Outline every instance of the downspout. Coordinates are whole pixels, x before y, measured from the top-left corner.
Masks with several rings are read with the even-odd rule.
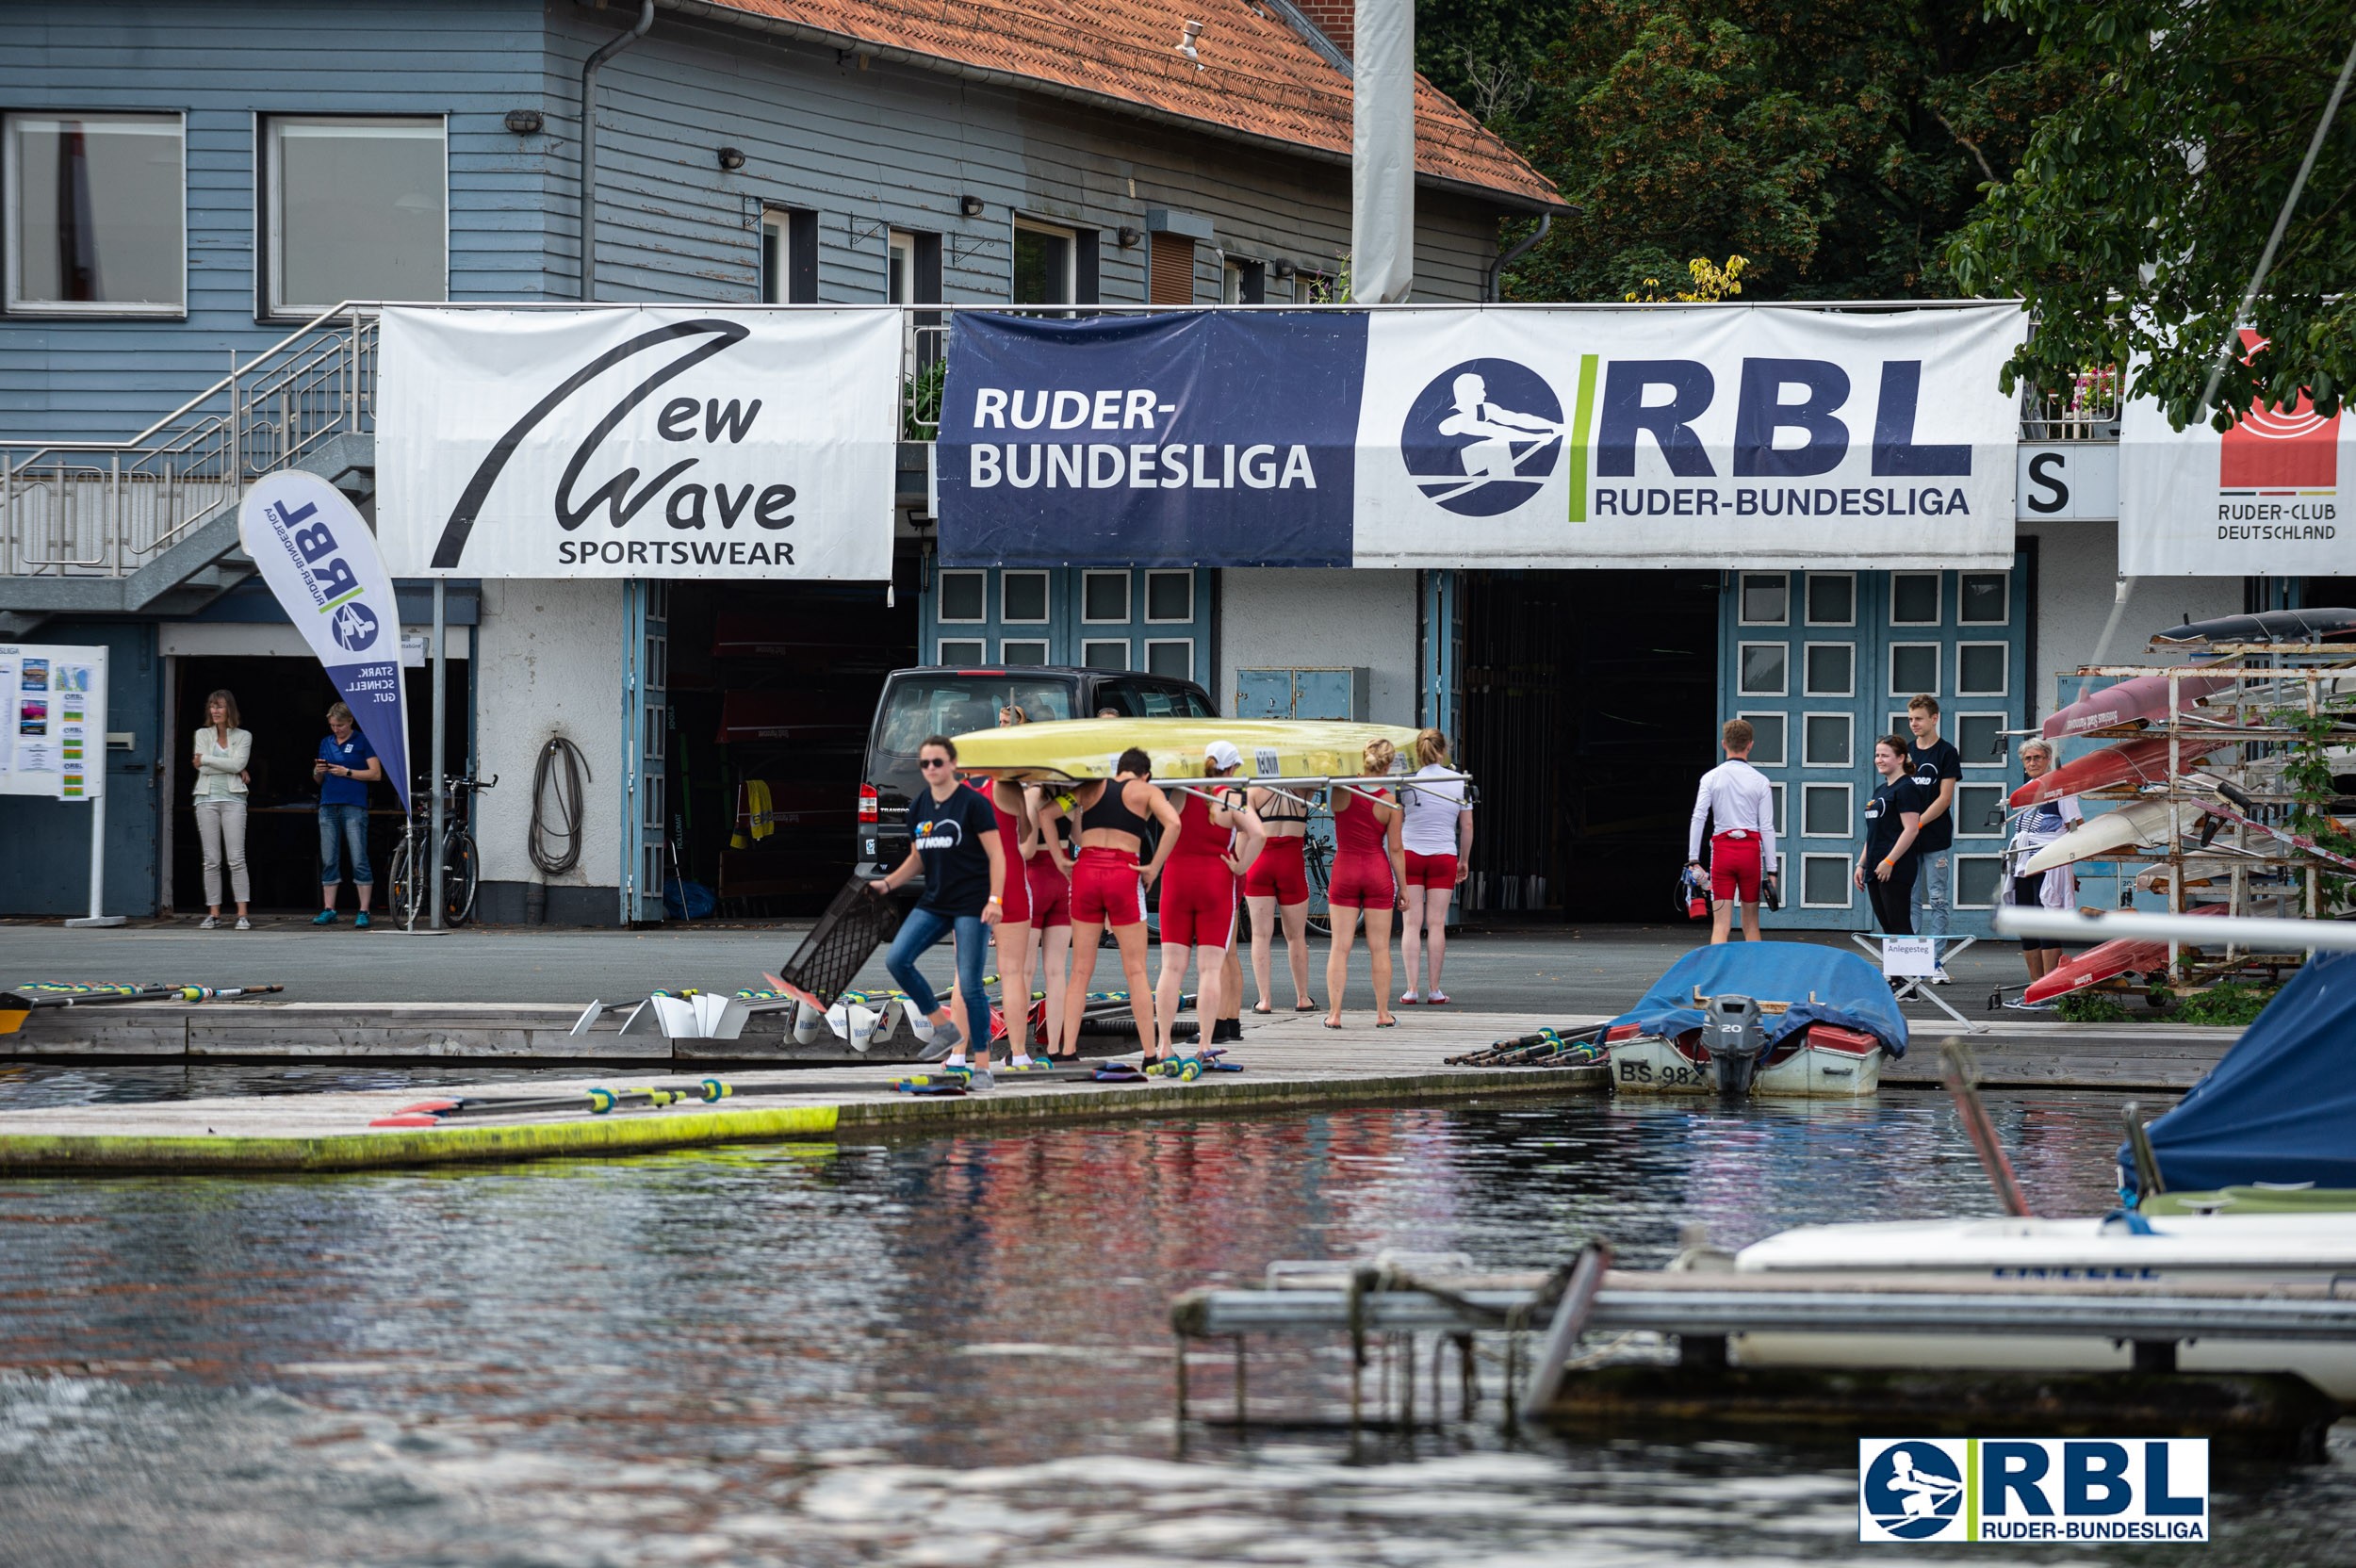
[[[1538,227],[1495,262],[1489,270],[1484,297],[1485,302],[1498,302],[1502,270],[1530,250],[1546,237],[1551,227],[1552,212],[1542,213]]]
[[[650,30],[654,17],[654,0],[642,0],[637,24],[600,46],[586,60],[581,73],[581,226],[580,299],[584,302],[593,302],[595,287],[596,238],[597,138],[595,90],[597,74],[606,61],[639,41]]]

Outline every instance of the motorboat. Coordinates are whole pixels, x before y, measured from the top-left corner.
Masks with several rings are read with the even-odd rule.
[[[1856,954],[1792,942],[1743,943],[1698,948],[1677,960],[1629,1011],[1607,1024],[1604,1034],[1615,1092],[1850,1098],[1876,1091],[1884,1060],[1906,1054],[1908,1029],[1879,970]]]

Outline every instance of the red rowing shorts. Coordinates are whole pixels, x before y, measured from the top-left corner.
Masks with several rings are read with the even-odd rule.
[[[1455,855],[1424,855],[1409,850],[1404,855],[1406,877],[1409,886],[1443,890],[1452,890],[1456,882],[1459,859]]]
[[[1071,884],[1047,853],[1041,852],[1035,855],[1025,865],[1031,906],[1031,924],[1039,931],[1057,926],[1069,927],[1071,922]]]
[[[1098,846],[1081,848],[1071,881],[1070,910],[1072,922],[1119,927],[1141,923],[1145,918],[1139,869],[1134,855],[1124,851]]]
[[[1726,834],[1714,835],[1710,843],[1711,891],[1713,900],[1757,905],[1761,899],[1761,842],[1758,835],[1746,833],[1739,837]]]
[[[1282,907],[1306,903],[1309,896],[1304,859],[1305,838],[1299,836],[1271,837],[1266,839],[1262,850],[1247,870],[1244,886],[1246,897],[1274,897]]]
[[[1396,905],[1397,893],[1388,857],[1377,853],[1346,851],[1338,855],[1333,864],[1328,893],[1329,907],[1390,909]]]
[[[1206,856],[1173,856],[1167,864],[1161,880],[1160,923],[1161,940],[1165,945],[1223,949],[1233,944],[1237,879],[1219,858]]]
[[[1001,923],[1007,924],[1028,924],[1032,918],[1032,901],[1026,866],[1020,859],[1006,862],[1002,888]],[[1011,850],[1012,844],[1011,836],[1001,833],[1001,841]]]

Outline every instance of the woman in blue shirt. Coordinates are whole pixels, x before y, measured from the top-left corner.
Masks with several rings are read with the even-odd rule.
[[[313,772],[320,789],[319,812],[323,906],[311,923],[324,926],[336,923],[335,901],[344,874],[343,858],[348,852],[359,906],[354,925],[368,928],[373,877],[366,845],[368,784],[384,776],[380,759],[357,727],[349,706],[337,701],[326,713],[332,735],[320,741]]]

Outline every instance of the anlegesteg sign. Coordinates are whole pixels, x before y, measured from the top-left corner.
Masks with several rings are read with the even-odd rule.
[[[504,578],[621,577],[884,580],[890,577],[901,330],[899,312],[887,309],[777,312],[663,308],[535,311],[390,308],[383,316],[378,429],[379,540],[392,574]]]

